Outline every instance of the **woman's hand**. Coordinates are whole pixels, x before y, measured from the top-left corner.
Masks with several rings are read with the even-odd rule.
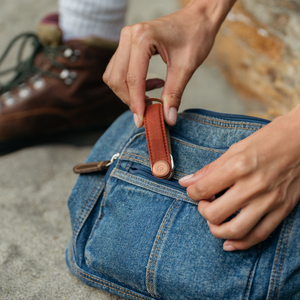
[[[187,187],[187,192],[190,198],[199,202],[198,208],[200,213],[208,222],[209,227],[213,235],[218,238],[227,240],[223,245],[224,250],[230,251],[247,249],[252,246],[265,240],[288,215],[298,203],[300,195],[300,104],[295,109],[285,116],[280,117],[248,137],[230,147],[228,151],[218,159],[191,176],[187,176],[179,181],[182,186]],[[214,195],[228,188],[228,190],[220,197],[212,202]],[[227,222],[223,222],[239,210],[241,210],[234,218]]]
[[[188,6],[174,13],[149,22],[145,22],[131,26],[127,26],[122,30],[118,49],[112,58],[104,74],[103,79],[108,85],[130,108],[134,114],[134,119],[138,128],[142,126],[145,107],[145,91],[165,86],[161,97],[164,101],[164,116],[167,123],[171,125],[175,125],[177,118],[177,111],[180,104],[182,94],[186,85],[195,71],[208,55],[213,45],[216,33],[235,0],[193,0]],[[151,79],[146,82],[146,78],[150,59],[155,53],[159,54],[167,66],[167,76],[165,82],[160,79]]]

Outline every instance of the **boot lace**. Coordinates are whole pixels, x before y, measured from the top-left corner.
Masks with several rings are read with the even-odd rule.
[[[17,53],[17,61],[14,66],[3,70],[0,69],[0,95],[5,93],[21,85],[35,75],[40,75],[48,76],[59,79],[65,79],[66,84],[69,84],[66,80],[71,78],[72,76],[69,71],[65,69],[65,66],[57,62],[56,57],[60,56],[76,58],[76,52],[75,56],[71,49],[65,46],[50,47],[44,46],[41,44],[36,34],[28,32],[30,33],[21,33],[12,39],[4,51],[0,58],[0,67],[11,50],[18,41],[21,41],[20,47]],[[35,57],[42,51],[52,66],[61,71],[60,73],[56,73],[44,70],[34,65]],[[31,42],[32,51],[27,59],[23,59],[25,47]],[[1,77],[11,73],[13,73],[12,78],[4,84],[1,84]],[[77,74],[73,74],[73,76]]]

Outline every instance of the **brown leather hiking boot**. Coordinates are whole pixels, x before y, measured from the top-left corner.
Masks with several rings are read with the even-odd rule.
[[[93,128],[105,128],[110,124],[123,112],[128,108],[108,87],[102,80],[102,76],[110,59],[115,51],[111,49],[114,45],[96,38],[89,38],[85,40],[71,40],[60,44],[62,34],[58,26],[58,15],[50,15],[43,19],[39,29],[39,39],[35,34],[27,33],[17,36],[8,47],[7,53],[10,48],[17,40],[22,39],[26,42],[32,39],[34,50],[32,56],[27,60],[19,62],[15,68],[16,76],[5,85],[0,86],[0,153],[14,148],[33,143],[42,138],[72,131]],[[5,52],[0,61],[0,65],[6,56]],[[48,44],[42,46],[41,41]],[[4,70],[0,75],[8,71]]]

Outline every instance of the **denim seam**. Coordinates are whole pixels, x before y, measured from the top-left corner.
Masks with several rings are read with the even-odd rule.
[[[276,295],[278,291],[278,287],[280,278],[282,265],[284,260],[285,250],[284,251],[282,255],[280,267],[280,270],[278,276],[277,283],[275,283],[276,279],[275,280],[276,275],[277,267],[281,250],[282,250],[282,245],[284,236],[286,231],[287,221],[289,219],[285,219],[280,234],[278,244],[276,248],[276,257],[272,272],[268,294],[269,294],[267,300],[270,300],[272,296],[274,290],[276,285],[276,288],[273,299],[276,299]],[[293,215],[287,237],[286,238],[285,244],[283,247],[285,249],[287,244],[291,228],[293,223],[294,217],[294,215]]]
[[[258,263],[259,260],[261,256],[261,252],[260,250],[261,244],[258,244],[257,255],[256,259],[254,263],[248,279],[247,286],[246,288],[244,300],[245,300],[249,299],[251,291],[251,287],[253,282],[254,274],[256,270]]]
[[[136,161],[146,164],[148,166],[149,166],[151,165],[143,161],[138,159],[139,158],[128,157],[124,155],[121,157],[124,159],[132,160],[133,159]]]
[[[154,243],[154,245],[151,255],[149,259],[146,278],[146,283],[148,291],[152,296],[156,296],[154,294],[153,288],[151,292],[150,279],[150,271],[152,263],[153,256],[156,251],[156,257],[157,255],[156,248],[160,238],[161,233],[164,228],[166,222],[167,222],[169,214],[171,213],[175,204],[178,200],[177,198],[172,204],[164,218],[164,219],[161,225],[158,233],[158,237],[156,239]],[[153,279],[153,273],[151,279],[152,281]],[[154,267],[155,261],[154,263],[152,268]],[[152,292],[153,290],[153,294]],[[156,258],[155,259],[156,261]]]
[[[118,286],[114,284],[101,279],[90,275],[81,270],[76,266],[73,260],[73,268],[78,276],[102,286],[115,290],[120,293],[124,294],[137,299],[145,300],[149,299],[142,296],[135,295],[134,292],[129,291],[125,291],[123,288]]]
[[[213,152],[222,153],[222,154],[226,152],[228,150],[218,150],[207,148],[201,146],[197,146],[193,144],[189,144],[178,139],[176,139],[177,141],[178,142],[186,145],[190,147],[192,147],[203,150],[204,151],[208,151]]]
[[[171,220],[179,204],[180,203],[176,201],[178,200],[177,198],[175,202],[177,202],[175,207],[171,209],[173,210],[172,213],[166,222],[166,224],[163,235],[160,240],[161,241],[157,241],[160,242],[156,251],[156,254],[155,259],[153,263],[151,278],[152,285],[152,289],[153,293],[152,296],[157,297],[161,297],[157,295],[156,294],[156,288],[155,283],[153,279],[154,278],[154,274],[157,257],[161,247],[162,242],[166,233]]]
[[[94,193],[98,186],[99,188],[99,182],[104,178],[101,178],[97,183],[89,198],[81,212],[78,218],[76,225],[75,224],[73,233],[74,237],[77,237],[81,227],[87,216],[90,211],[90,208],[88,208],[90,202],[91,204],[91,208],[93,207],[93,203],[95,199],[98,198],[99,194],[99,192],[101,193],[103,189],[104,185],[104,183],[103,182],[99,189],[99,190],[93,198]],[[83,215],[85,211],[85,215],[83,217]],[[80,224],[79,222],[80,220]]]
[[[289,229],[288,230],[287,235],[283,249],[283,252],[280,265],[278,277],[277,282],[276,288],[274,296],[274,299],[276,299],[278,291],[280,278],[282,269],[283,263],[285,256],[286,249],[289,237],[293,223],[294,219],[295,213],[294,213],[290,223]]]
[[[124,155],[129,154],[127,155],[132,155],[137,156],[143,158],[144,158],[149,161],[151,160],[148,160],[150,159],[144,156],[139,155],[134,153],[126,152],[126,151],[122,154]],[[150,161],[149,163],[150,166]]]
[[[189,200],[187,197],[181,196],[176,195],[175,192],[178,193],[178,192],[175,188],[174,190],[174,194],[170,193],[171,192],[166,192],[166,189],[172,189],[164,187],[163,193],[160,189],[160,184],[148,181],[145,180],[140,177],[135,176],[127,173],[123,175],[122,173],[125,171],[115,169],[111,175],[111,176],[123,181],[130,183],[136,186],[138,186],[136,181],[133,179],[138,179],[139,184],[140,183],[142,182],[143,184],[141,188],[144,188],[149,190],[155,193],[158,193],[166,196],[172,198],[178,198],[178,199],[194,205],[198,205],[198,202],[192,201],[194,200]],[[150,185],[155,186],[155,189],[153,186],[152,189]]]
[[[193,121],[195,121],[202,124],[206,124],[212,126],[220,128],[233,129],[249,130],[256,131],[257,129],[252,128],[248,127],[244,127],[232,126],[234,127],[227,126],[223,126],[210,123],[204,122],[205,121],[196,120],[192,118],[187,116],[182,116]],[[219,121],[219,122],[231,124],[235,124],[234,123],[230,122]],[[252,126],[260,127],[259,129],[264,126],[260,125],[254,125]],[[249,125],[249,123],[245,123],[245,125]],[[213,121],[215,121],[216,120],[210,119]],[[243,124],[241,123],[236,123],[239,124]]]
[[[184,117],[187,117],[184,115],[189,115],[194,117],[197,118],[205,119],[211,121],[223,123],[228,124],[245,125],[254,124],[251,126],[263,127],[264,125],[256,123],[246,122],[225,121],[216,117],[214,118],[208,117],[201,115],[201,117],[199,117],[199,115],[191,113],[186,113],[188,112],[180,114]],[[193,119],[193,120],[198,122],[198,120]],[[205,124],[209,124],[211,123],[207,123]]]
[[[99,207],[99,211],[97,219],[94,224],[92,229],[86,242],[86,248],[87,246],[91,241],[93,237],[94,231],[95,233],[96,228],[98,228],[98,225],[100,221],[102,218],[103,208],[104,210],[104,205],[102,202],[100,209]],[[106,196],[106,195],[105,191],[103,194],[103,198],[102,199],[104,200]],[[84,253],[85,259],[86,257],[86,251],[85,249]],[[90,263],[89,266],[91,267]]]

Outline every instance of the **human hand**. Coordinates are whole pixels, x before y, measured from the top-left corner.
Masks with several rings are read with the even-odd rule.
[[[179,181],[182,186],[187,187],[187,192],[190,198],[199,202],[198,209],[201,215],[207,220],[211,232],[215,237],[226,240],[223,245],[224,250],[228,251],[239,250],[244,250],[256,244],[265,240],[294,208],[299,201],[300,195],[300,127],[299,117],[300,105],[288,114],[275,120],[248,137],[232,146],[218,159],[194,174]],[[214,195],[228,188],[228,190],[219,198],[213,200]],[[223,222],[239,210],[241,211],[228,222]]]
[[[142,126],[145,107],[145,91],[150,90],[164,86],[162,97],[164,104],[164,119],[170,125],[175,125],[177,118],[177,111],[180,104],[182,94],[186,85],[195,71],[208,55],[213,45],[215,37],[219,27],[235,0],[193,0],[188,6],[172,14],[151,21],[124,27],[121,33],[119,46],[107,67],[103,79],[122,101],[128,105],[134,114],[134,119],[138,128]],[[162,79],[151,79],[146,81],[147,73],[150,59],[155,53],[159,54],[167,66],[167,74],[165,83]]]

